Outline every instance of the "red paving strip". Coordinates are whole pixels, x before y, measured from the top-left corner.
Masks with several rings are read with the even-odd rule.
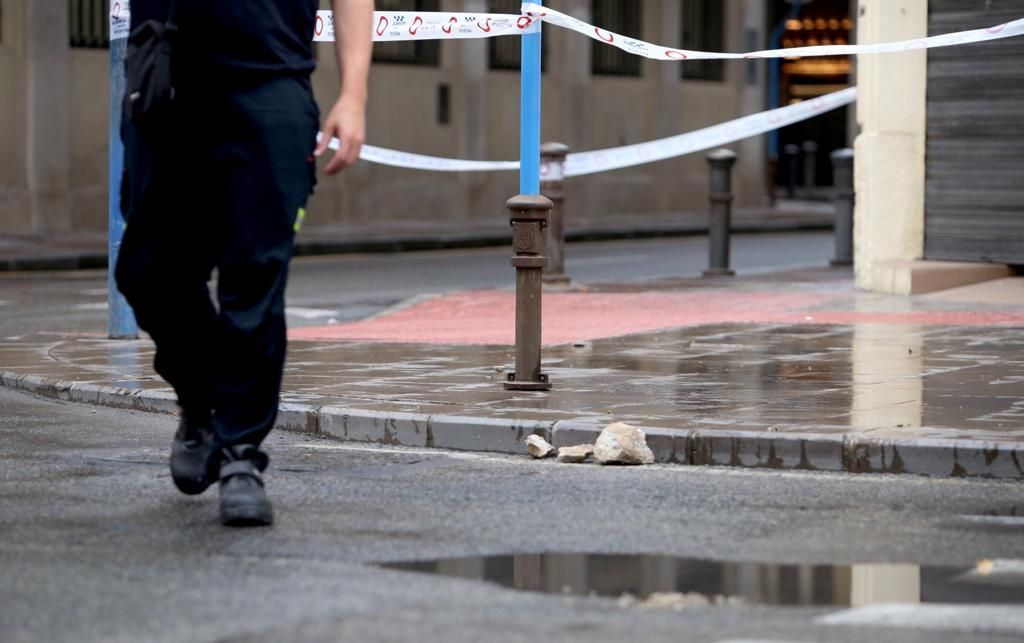
[[[991,313],[935,311],[893,313],[817,310],[829,302],[850,304],[849,297],[815,293],[768,293],[700,291],[689,293],[546,293],[543,302],[544,344],[552,345],[655,331],[684,326],[730,323],[839,324],[877,323],[935,325],[1024,325],[1024,313],[995,312]],[[432,344],[507,345],[514,343],[514,293],[507,291],[481,290],[442,296],[375,319],[353,323],[293,329],[289,334],[291,339],[301,341],[371,341]]]

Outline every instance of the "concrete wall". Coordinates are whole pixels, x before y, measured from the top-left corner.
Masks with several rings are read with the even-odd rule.
[[[0,129],[0,142],[6,152],[0,160],[0,234],[104,229],[106,204],[107,52],[67,49],[65,0],[3,0],[5,37],[0,47],[0,92],[15,99],[0,101],[0,117],[13,126]],[[747,83],[746,63],[727,63],[725,82],[682,81],[677,63],[644,62],[640,79],[590,75],[591,40],[551,26],[545,30],[549,61],[543,84],[543,139],[566,142],[575,152],[635,143],[699,128],[763,109],[763,68],[756,83]],[[372,72],[367,140],[375,145],[431,155],[474,159],[515,160],[518,156],[518,73],[487,69],[487,40],[442,42],[440,67],[376,64]],[[504,202],[518,190],[516,173],[454,174],[419,172],[361,163],[336,178],[323,177],[309,208],[311,225],[386,219],[505,217]],[[643,167],[570,180],[567,188],[576,216],[593,218],[636,213],[706,209],[707,169],[702,153]],[[742,153],[735,186],[738,206],[762,204],[764,188],[763,148],[759,139],[734,146]],[[644,6],[644,39],[668,45],[679,45],[679,0],[640,0]],[[763,3],[758,0],[724,0],[727,4],[727,48],[741,51],[745,46],[745,30],[757,29],[763,42]],[[337,96],[338,82],[332,44],[317,44],[319,66],[312,82],[323,112]],[[451,123],[442,126],[435,117],[438,85],[447,83],[451,92]],[[590,0],[550,0],[549,6],[589,20]],[[441,0],[443,11],[486,11],[487,0]]]

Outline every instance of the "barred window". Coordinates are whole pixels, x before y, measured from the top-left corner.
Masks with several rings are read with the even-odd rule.
[[[639,38],[642,30],[641,9],[642,3],[636,0],[592,0],[592,14],[594,23],[601,29],[617,33],[632,38]],[[641,76],[641,58],[605,43],[595,42],[592,45],[592,73],[596,75],[631,76]]]
[[[489,68],[495,70],[520,70],[521,64],[521,54],[522,42],[520,38],[507,36],[488,38],[489,50]],[[520,14],[522,2],[518,0],[491,0],[489,7],[490,13]],[[541,45],[541,63],[542,73],[547,67],[547,38],[543,38]]]
[[[725,3],[720,0],[682,0],[682,48],[690,50],[711,51],[724,51],[724,17]],[[680,63],[682,79],[717,81],[724,81],[724,60],[693,60]]]
[[[69,14],[69,43],[71,47],[80,48],[102,49],[109,47],[109,0],[68,0]]]
[[[440,42],[436,40],[416,41],[375,42],[373,46],[373,61],[379,63],[427,66],[438,66],[440,62]],[[386,12],[423,12],[439,10],[439,0],[376,0],[375,7],[377,11]]]

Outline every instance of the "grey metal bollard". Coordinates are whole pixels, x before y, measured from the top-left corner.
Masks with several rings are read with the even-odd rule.
[[[815,187],[816,183],[817,155],[818,145],[815,141],[807,140],[802,143],[803,159],[804,159],[803,170],[803,183],[805,188],[811,189]]]
[[[736,153],[724,148],[712,152],[706,157],[710,167],[710,199],[711,205],[709,227],[709,269],[703,272],[704,277],[721,276],[731,276],[735,274],[729,267],[732,190],[731,192],[731,170],[737,159]]]
[[[799,164],[800,147],[795,144],[787,144],[784,148],[784,152],[786,159],[788,168],[787,187],[787,198],[791,199],[795,198],[797,181],[797,175]]]
[[[561,143],[549,142],[541,145],[541,194],[549,199],[553,205],[548,226],[547,245],[548,264],[543,273],[543,283],[553,285],[569,285],[570,279],[565,273],[565,219],[564,196],[564,169],[569,147]]]
[[[854,151],[848,147],[833,152],[830,156],[833,167],[835,189],[835,256],[830,263],[834,266],[849,266],[853,264],[853,233],[855,194],[853,177],[854,161]]]
[[[538,195],[517,195],[506,202],[511,214],[514,254],[511,263],[516,269],[516,323],[515,372],[509,374],[504,386],[507,390],[524,390],[541,391],[551,389],[551,384],[547,375],[541,373],[542,287],[542,271],[547,264],[547,259],[544,255],[545,236],[552,204],[548,198]]]

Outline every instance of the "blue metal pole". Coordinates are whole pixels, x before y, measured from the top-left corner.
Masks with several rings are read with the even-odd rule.
[[[540,195],[541,98],[541,43],[540,20],[537,19],[538,32],[522,35],[521,76],[521,127],[520,150],[520,186],[519,193],[523,195]],[[537,0],[537,4],[542,4],[541,0]]]
[[[127,40],[123,38],[110,39],[110,115],[108,145],[109,152],[108,165],[109,170],[108,185],[108,331],[110,339],[135,339],[139,334],[134,314],[124,297],[117,288],[114,277],[114,272],[126,224],[120,209],[120,186],[123,170],[123,146],[120,134],[122,114],[122,101],[125,85],[124,62]]]

